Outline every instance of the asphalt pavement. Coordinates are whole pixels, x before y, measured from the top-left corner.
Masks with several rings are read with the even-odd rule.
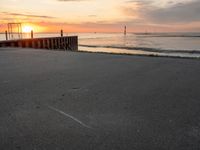
[[[200,150],[200,60],[196,59],[186,59],[155,57],[117,55],[90,53],[27,49],[1,48],[0,51],[0,150]]]

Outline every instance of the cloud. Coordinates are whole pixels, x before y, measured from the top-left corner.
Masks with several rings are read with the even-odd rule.
[[[183,3],[179,3],[172,6],[168,8],[166,8],[156,9],[151,11],[146,14],[147,17],[156,22],[161,22],[166,23],[164,22],[182,23],[193,22],[200,21],[200,1],[190,1],[192,2]]]
[[[88,17],[97,17],[97,15],[88,15]]]
[[[86,1],[90,1],[88,0],[58,0],[56,1],[65,2],[77,2]]]
[[[194,0],[180,3],[176,3],[173,1],[169,1],[170,5],[165,7],[160,8],[157,6],[152,5],[152,3],[145,1],[138,1],[132,0],[127,2],[131,3],[129,2],[133,3],[139,7],[125,7],[124,6],[123,11],[126,15],[133,16],[137,13],[138,14],[140,18],[142,18],[148,22],[164,24],[165,23],[182,23],[199,22],[200,20],[200,1],[198,0]]]
[[[55,19],[56,17],[49,16],[43,15],[33,15],[29,14],[17,13],[3,12],[1,12],[2,14],[10,16],[19,16],[26,17],[39,18],[53,19]]]
[[[154,2],[151,0],[141,0],[143,1],[139,0],[129,0],[124,2],[127,4],[132,5],[145,6],[150,5]]]

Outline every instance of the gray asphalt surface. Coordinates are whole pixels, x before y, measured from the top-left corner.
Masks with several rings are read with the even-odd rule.
[[[25,49],[0,48],[0,150],[196,150],[200,149],[200,60],[167,58],[113,55],[56,51]]]

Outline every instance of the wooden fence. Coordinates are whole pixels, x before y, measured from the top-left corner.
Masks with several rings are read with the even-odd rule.
[[[24,39],[14,40],[0,41],[0,47],[17,47],[26,48],[43,49],[52,49],[68,50],[77,51],[78,49],[78,36],[65,36],[63,37],[54,37],[42,38]]]

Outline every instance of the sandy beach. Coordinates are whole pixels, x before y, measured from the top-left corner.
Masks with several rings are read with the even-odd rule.
[[[82,150],[157,150],[187,150],[191,149],[195,150],[200,149],[200,119],[199,115],[200,111],[200,59],[190,59],[118,55],[76,52],[54,51],[45,50],[0,48],[0,149],[3,150],[52,150],[61,150],[65,149]]]

